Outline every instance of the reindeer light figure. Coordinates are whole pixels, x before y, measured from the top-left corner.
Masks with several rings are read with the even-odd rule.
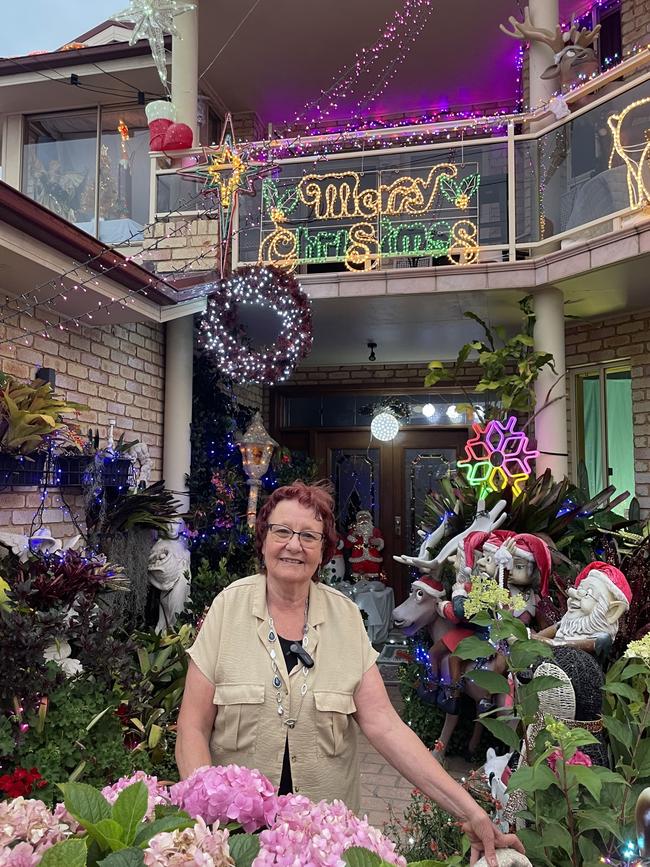
[[[580,29],[573,23],[568,31],[563,31],[559,23],[554,32],[545,28],[536,27],[531,21],[529,8],[525,7],[524,22],[518,21],[513,15],[508,18],[512,30],[500,23],[500,31],[513,38],[531,42],[538,42],[549,45],[554,54],[554,61],[540,76],[545,80],[559,78],[562,91],[567,90],[581,78],[588,78],[599,70],[598,60],[593,45],[601,29],[600,23],[592,31],[584,27]]]

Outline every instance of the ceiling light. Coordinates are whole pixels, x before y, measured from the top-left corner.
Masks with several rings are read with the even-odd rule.
[[[399,431],[399,422],[393,413],[384,410],[380,412],[372,419],[371,426],[371,434],[378,440],[386,442],[393,440],[397,435]]]
[[[422,408],[422,414],[427,418],[431,418],[435,415],[436,411],[434,405],[430,403],[426,403]]]

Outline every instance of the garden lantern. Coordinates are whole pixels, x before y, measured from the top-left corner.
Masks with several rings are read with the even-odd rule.
[[[270,437],[265,429],[259,412],[257,412],[245,433],[235,440],[240,448],[243,468],[246,474],[249,488],[249,494],[247,510],[247,522],[249,527],[254,527],[257,509],[258,494],[262,477],[267,471],[274,448],[278,447],[278,443]]]

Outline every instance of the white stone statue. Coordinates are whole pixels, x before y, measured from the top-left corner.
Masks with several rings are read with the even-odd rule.
[[[161,591],[159,615],[156,631],[160,632],[173,626],[179,614],[185,609],[189,595],[191,574],[190,573],[190,555],[183,533],[185,526],[181,520],[171,525],[169,538],[159,538],[154,544],[149,555],[148,566],[149,583]]]
[[[63,552],[69,549],[77,549],[82,541],[82,536],[77,535],[66,541],[59,540],[52,536],[51,531],[45,527],[41,527],[31,536],[13,533],[0,532],[0,561],[10,552],[17,556],[21,562],[26,562],[33,553],[49,554],[59,551]]]
[[[142,484],[147,488],[151,482],[151,478],[153,463],[147,444],[142,442],[137,442],[127,450],[126,456],[130,457],[134,464],[136,477],[135,484],[136,489]]]
[[[600,655],[606,655],[617,633],[620,618],[629,608],[632,598],[630,587],[623,573],[612,565],[597,561],[591,563],[577,576],[574,587],[569,589],[567,611],[559,622],[533,636],[554,645],[570,645],[582,650]]]
[[[71,677],[75,676],[83,671],[83,666],[79,660],[71,657],[72,652],[70,643],[64,639],[57,639],[46,647],[43,654],[46,661],[53,661],[63,670],[67,677]]]

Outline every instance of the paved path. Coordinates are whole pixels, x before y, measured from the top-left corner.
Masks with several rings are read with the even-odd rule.
[[[364,737],[360,734],[359,741],[360,767],[361,771],[361,815],[367,814],[369,822],[380,829],[390,818],[390,806],[399,820],[410,801],[410,796],[413,786],[387,763],[383,757],[376,751]],[[472,767],[461,759],[455,757],[450,760],[447,768],[452,775],[458,779],[467,773]],[[388,687],[389,695],[394,706],[399,711],[401,703],[398,687]]]

